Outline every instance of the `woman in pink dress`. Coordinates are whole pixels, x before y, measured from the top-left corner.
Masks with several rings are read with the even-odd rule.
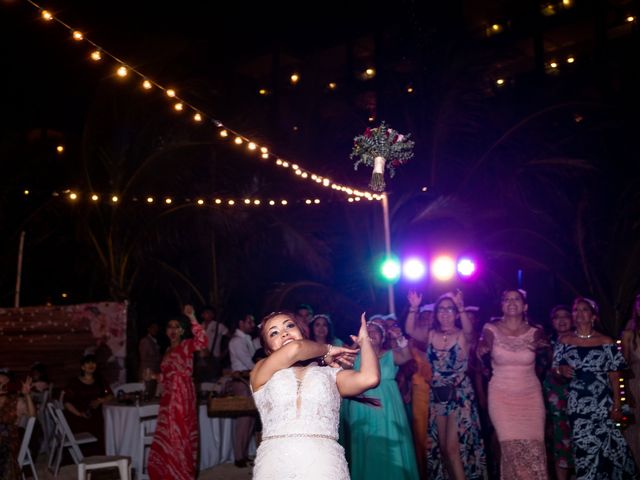
[[[194,339],[184,339],[185,332],[189,329],[185,318],[172,319],[168,323],[166,331],[170,341],[170,346],[162,359],[160,375],[151,374],[149,379],[158,379],[163,387],[157,425],[148,460],[148,472],[151,480],[194,480],[196,475],[198,448],[198,431],[195,389],[192,378],[194,352],[206,348],[207,338],[202,326],[197,322],[192,305],[185,305],[184,312],[190,321]]]
[[[541,386],[535,371],[536,349],[548,346],[542,330],[529,324],[526,319],[527,304],[525,292],[520,290],[508,290],[503,293],[502,302],[503,318],[493,323],[489,323],[484,326],[478,350],[480,358],[490,352],[493,372],[488,389],[488,410],[500,443],[500,479],[505,480],[544,480],[548,479],[544,439],[545,409]]]

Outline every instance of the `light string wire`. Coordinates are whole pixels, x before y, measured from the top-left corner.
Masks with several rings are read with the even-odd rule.
[[[55,22],[71,32],[73,40],[82,41],[90,45],[95,49],[91,54],[91,58],[95,61],[101,61],[103,55],[112,59],[119,67],[117,71],[118,76],[123,77],[127,76],[130,71],[143,80],[143,86],[144,90],[150,90],[154,87],[164,92],[166,96],[176,101],[173,109],[181,113],[186,108],[193,112],[193,120],[200,123],[204,120],[204,111],[178,95],[174,89],[166,87],[155,81],[137,69],[85,36],[80,30],[74,28],[32,0],[24,0],[40,11],[41,18],[49,22]],[[291,169],[295,175],[301,178],[343,193],[354,199],[362,197],[371,200],[382,200],[384,194],[378,194],[337,183],[324,176],[319,175],[301,167],[297,164],[279,157],[265,147],[258,144],[239,132],[229,127],[219,120],[207,114],[206,118],[219,130],[219,136],[223,138],[234,137],[234,143],[240,145],[245,143],[250,151],[259,150],[263,159],[275,159],[275,165],[284,168]]]

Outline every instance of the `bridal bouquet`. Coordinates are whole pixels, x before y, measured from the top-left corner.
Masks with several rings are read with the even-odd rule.
[[[369,187],[374,191],[381,192],[385,190],[384,172],[387,168],[391,177],[395,176],[395,168],[405,163],[414,156],[413,149],[415,142],[410,139],[410,134],[402,135],[382,122],[378,128],[367,128],[364,133],[354,138],[354,146],[350,158],[358,157],[354,165],[354,171],[361,164],[374,167]]]

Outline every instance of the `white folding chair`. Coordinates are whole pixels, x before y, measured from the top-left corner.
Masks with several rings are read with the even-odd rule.
[[[57,443],[54,463],[54,475],[57,476],[60,466],[64,449],[67,448],[74,462],[78,464],[82,462],[84,458],[79,446],[80,445],[97,442],[98,438],[87,432],[83,432],[74,434],[70,428],[62,410],[52,405],[54,419],[60,432]]]
[[[49,440],[48,447],[49,451],[48,468],[52,470],[57,454],[58,447],[62,444],[63,440],[62,430],[60,428],[54,403],[48,403],[46,407],[49,421],[52,426],[49,436]]]
[[[23,469],[26,465],[30,466],[34,480],[38,480],[35,466],[29,449],[29,445],[32,435],[34,427],[36,421],[36,417],[29,417],[26,424],[25,431],[19,451],[17,459],[19,466]],[[23,471],[22,476],[23,480],[26,478]]]
[[[138,407],[139,427],[139,439],[138,458],[135,459],[135,464],[136,478],[139,480],[148,480],[149,478],[146,468],[147,462],[147,458],[146,451],[152,444],[155,432],[151,430],[152,423],[157,419],[158,413],[158,405],[145,405]]]
[[[120,390],[124,393],[143,392],[145,387],[143,382],[139,382],[135,383],[127,383],[117,386],[113,389],[116,396]]]
[[[90,472],[94,470],[98,470],[110,468],[117,468],[119,473],[120,480],[131,480],[131,471],[130,462],[128,457],[90,457],[78,464],[78,480],[90,480]]]

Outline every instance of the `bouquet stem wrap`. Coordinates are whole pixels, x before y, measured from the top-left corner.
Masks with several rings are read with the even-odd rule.
[[[374,158],[374,166],[371,179],[369,185],[372,190],[378,192],[383,192],[386,187],[384,179],[384,173],[386,160],[383,156],[378,156]]]

